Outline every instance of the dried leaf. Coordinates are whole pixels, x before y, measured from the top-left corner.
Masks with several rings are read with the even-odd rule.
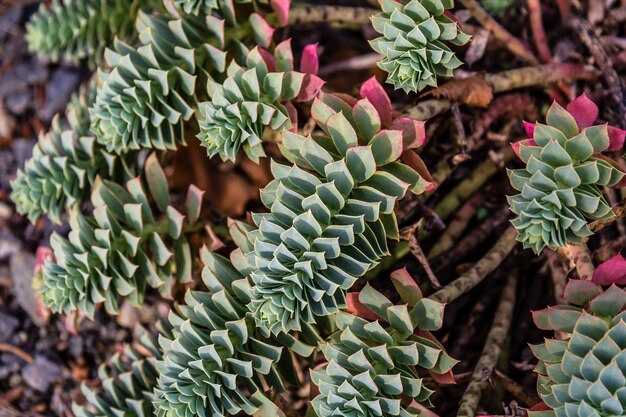
[[[445,98],[454,101],[474,106],[486,108],[491,102],[493,98],[493,86],[485,80],[484,75],[480,74],[466,78],[450,81],[437,88],[430,91],[422,95],[423,98],[429,97],[440,98]]]

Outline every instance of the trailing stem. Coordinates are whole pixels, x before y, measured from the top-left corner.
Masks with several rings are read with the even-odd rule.
[[[475,368],[470,382],[460,402],[458,417],[474,417],[478,405],[482,397],[483,393],[489,386],[488,379],[493,372],[509,332],[515,304],[517,280],[517,272],[515,269],[508,277],[505,288],[503,289],[498,307],[496,311],[492,326],[487,337],[481,356]]]
[[[329,5],[296,5],[290,10],[289,17],[289,25],[295,25],[313,23],[330,23],[360,25],[364,25],[370,23],[370,17],[378,12],[378,10],[369,8],[359,7],[348,7]]]
[[[485,256],[481,259],[470,269],[454,281],[427,298],[443,303],[448,303],[471,290],[498,267],[513,249],[516,245],[516,235],[517,233],[513,227],[509,227]]]

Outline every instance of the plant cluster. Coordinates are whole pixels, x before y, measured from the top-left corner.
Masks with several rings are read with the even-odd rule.
[[[423,376],[442,383],[452,383],[455,361],[432,333],[442,328],[445,304],[477,284],[471,277],[491,273],[481,262],[460,280],[427,297],[406,270],[396,270],[390,278],[394,289],[376,290],[368,279],[395,264],[404,246],[389,241],[407,239],[412,253],[421,253],[417,238],[432,231],[427,216],[407,229],[398,214],[398,202],[409,195],[413,207],[423,208],[419,196],[437,187],[419,154],[426,142],[426,122],[399,112],[374,76],[360,86],[358,97],[331,91],[320,76],[317,44],[294,48],[290,39],[275,43],[275,27],[335,18],[347,27],[356,13],[333,6],[304,6],[292,21],[289,0],[158,0],[144,2],[113,0],[56,0],[33,16],[26,30],[30,49],[53,60],[86,61],[98,70],[93,81],[39,139],[30,158],[12,183],[12,198],[19,212],[35,222],[45,215],[55,223],[69,222],[69,233],[55,232],[49,240],[53,253],[38,271],[39,294],[51,312],[93,317],[102,305],[108,314],[117,314],[124,300],[140,307],[148,294],[171,299],[184,288],[186,294],[159,327],[157,335],[142,329],[136,342],[100,369],[101,389],[82,388],[88,404],[73,407],[77,417],[286,416],[277,396],[300,385],[302,364],[308,369],[313,391],[307,416],[400,417],[432,416],[431,390]],[[513,225],[490,254],[494,260],[517,239],[538,254],[545,248],[578,251],[592,234],[592,221],[608,221],[616,216],[603,191],[625,185],[623,170],[611,153],[622,149],[626,132],[604,124],[594,125],[599,109],[583,94],[564,108],[555,102],[546,112],[546,123],[525,124],[528,139],[512,144],[524,168],[509,170],[510,185],[519,193],[509,197]],[[603,288],[604,281],[571,280],[566,288],[566,304],[534,313],[538,327],[567,335],[532,347],[538,359],[538,391],[548,410],[531,413],[538,417],[616,417],[626,414],[626,297],[619,285]],[[378,37],[370,42],[392,87],[410,93],[437,86],[437,77],[452,77],[461,63],[454,50],[470,41],[452,13],[452,0],[380,0],[380,10],[369,14]],[[261,162],[269,154],[270,180],[259,192],[262,209],[217,229],[227,247],[212,251],[202,244],[217,237],[202,209],[204,191],[191,184],[183,197],[170,182],[171,155],[196,139],[216,166]]]

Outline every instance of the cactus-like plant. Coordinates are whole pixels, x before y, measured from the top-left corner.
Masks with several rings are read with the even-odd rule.
[[[471,37],[461,31],[457,23],[446,10],[454,6],[453,0],[412,0],[405,4],[395,0],[380,0],[382,12],[372,17],[373,28],[383,36],[369,42],[375,51],[384,56],[378,66],[388,73],[387,82],[406,92],[419,91],[428,86],[437,87],[437,75],[452,77],[454,70],[462,64],[446,43],[448,42],[454,45],[464,45]]]
[[[26,161],[24,169],[18,169],[16,179],[11,183],[12,191],[11,198],[15,202],[17,211],[21,214],[27,215],[30,221],[34,223],[43,213],[55,223],[60,224],[62,215],[66,210],[76,205],[80,207],[90,192],[89,188],[94,182],[97,175],[103,178],[115,178],[121,180],[132,176],[135,155],[119,156],[109,153],[89,132],[90,121],[87,107],[93,100],[96,90],[90,87],[71,99],[65,114],[70,128],[64,128],[59,115],[54,116],[50,132],[40,134],[38,142],[33,149],[32,157]]]
[[[156,0],[143,1],[129,0],[54,0],[49,8],[42,3],[39,10],[28,23],[26,37],[30,50],[55,61],[62,58],[71,62],[77,63],[81,59],[88,58],[91,66],[101,65],[105,48],[111,45],[115,37],[129,41],[136,37],[133,26],[139,6],[146,7],[159,4]]]
[[[190,291],[186,294],[185,304],[178,307],[177,312],[171,312],[169,319],[173,328],[172,337],[162,337],[160,342],[164,352],[162,360],[157,363],[160,373],[158,386],[155,390],[155,400],[156,416],[161,417],[211,416],[250,415],[259,411],[259,407],[270,404],[264,393],[264,385],[280,390],[284,388],[281,376],[277,368],[277,363],[282,353],[282,347],[276,346],[263,339],[245,307],[251,293],[250,282],[235,269],[229,260],[213,253],[204,248],[201,253],[205,266],[201,276],[209,292]]]
[[[108,72],[100,71],[99,76],[102,84],[98,89],[95,102],[91,109],[92,129],[98,138],[109,150],[119,153],[141,148],[174,149],[185,141],[184,123],[193,116],[196,103],[196,85],[205,83],[209,77],[209,72],[223,72],[226,68],[225,36],[223,21],[215,17],[186,15],[178,19],[169,19],[162,16],[148,15],[140,12],[135,26],[142,46],[135,48],[119,40],[115,41],[115,48],[105,53],[106,63],[112,69]]]
[[[234,160],[239,150],[242,146],[248,157],[257,162],[261,156],[265,156],[262,145],[263,132],[267,126],[276,132],[294,127],[296,111],[288,101],[295,99],[307,101],[317,94],[323,82],[313,73],[306,74],[294,70],[293,57],[289,39],[276,46],[273,56],[258,47],[248,52],[244,68],[233,61],[227,71],[228,77],[222,84],[210,81],[208,85],[209,101],[200,104],[199,111],[200,132],[198,136],[202,145],[206,147],[209,156],[219,155],[224,160]],[[316,70],[317,66],[317,56],[314,45],[309,45],[303,52],[302,68]]]
[[[187,212],[185,216],[171,206],[166,177],[154,154],[145,162],[145,180],[149,194],[139,177],[129,181],[126,188],[106,180],[96,180],[91,198],[94,208],[92,216],[85,216],[75,209],[70,214],[71,231],[68,238],[53,234],[50,242],[57,262],[46,262],[43,276],[44,284],[41,290],[45,303],[55,312],[69,312],[77,309],[92,318],[97,304],[103,303],[108,313],[117,314],[120,297],[126,297],[135,305],[141,305],[147,285],[158,289],[164,295],[169,295],[173,275],[181,282],[191,281],[191,258],[190,247],[185,235],[198,219],[202,192],[191,185],[187,198]],[[151,207],[152,200],[161,214],[154,213]]]
[[[535,370],[539,376],[537,384],[539,395],[550,410],[528,413],[533,417],[616,417],[626,415],[626,311],[626,291],[614,285],[605,290],[600,286],[589,281],[573,280],[567,284],[564,295],[565,299],[572,305],[559,305],[534,313],[534,319],[539,328],[563,332],[568,335],[567,339],[546,339],[543,344],[531,346],[533,353],[540,360]]]
[[[336,415],[355,416],[418,416],[425,407],[431,406],[429,398],[433,391],[425,387],[416,369],[421,368],[440,375],[448,373],[456,363],[431,336],[428,332],[441,327],[444,305],[422,297],[418,286],[405,271],[396,271],[397,279],[393,279],[393,283],[401,288],[405,304],[395,305],[382,294],[368,285],[358,294],[359,316],[341,312],[336,314],[336,322],[339,329],[321,347],[328,364],[311,372],[312,380],[321,393],[313,399],[312,406],[318,417],[328,417]]]
[[[128,346],[121,353],[117,353],[110,359],[108,364],[103,364],[98,370],[98,376],[101,382],[102,389],[97,391],[83,384],[81,390],[87,401],[86,405],[80,406],[75,403],[71,407],[76,417],[145,417],[152,416],[154,412],[154,395],[153,391],[157,383],[158,373],[156,361],[161,359],[162,352],[159,346],[157,337],[141,327],[136,327],[135,343]],[[158,326],[158,332],[166,337],[170,335],[169,323],[162,323]]]
[[[612,211],[601,191],[601,186],[618,187],[624,175],[615,162],[600,153],[607,151],[619,150],[623,144],[624,131],[604,125],[592,126],[598,112],[597,108],[584,94],[569,105],[567,110],[556,103],[551,106],[546,115],[547,124],[526,125],[531,138],[514,144],[514,148],[522,161],[526,164],[526,168],[509,171],[511,186],[521,193],[508,198],[511,209],[517,216],[512,222],[518,233],[518,238],[526,248],[532,248],[537,254],[546,246],[552,249],[565,246],[569,243],[577,244],[592,234],[588,226],[588,221],[602,219],[612,215]]]
[[[387,237],[397,238],[398,232],[394,209],[396,201],[409,189],[417,193],[425,191],[430,184],[419,172],[399,160],[414,161],[419,158],[410,147],[420,145],[424,139],[423,124],[407,119],[392,121],[391,105],[381,86],[372,78],[363,89],[364,99],[350,103],[336,96],[324,94],[314,101],[312,114],[323,134],[306,137],[284,130],[281,151],[294,165],[271,164],[274,179],[261,193],[261,199],[270,212],[253,214],[255,227],[236,221],[231,226],[231,234],[247,258],[254,286],[250,307],[259,325],[275,333],[301,330],[301,323],[315,323],[315,316],[327,316],[345,305],[345,292],[355,281],[388,254]]]

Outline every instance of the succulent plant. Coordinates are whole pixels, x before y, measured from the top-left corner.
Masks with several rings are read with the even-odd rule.
[[[383,36],[370,41],[370,46],[384,57],[377,65],[388,73],[387,82],[406,92],[419,91],[428,86],[437,87],[437,75],[452,77],[454,70],[462,64],[446,43],[460,46],[469,42],[470,36],[461,31],[457,23],[446,10],[454,6],[453,0],[412,0],[405,4],[395,0],[380,0],[382,12],[372,17],[373,28]]]
[[[424,408],[432,406],[429,400],[432,391],[423,385],[422,379],[418,374],[417,367],[442,375],[448,373],[456,363],[431,336],[428,332],[441,326],[444,305],[422,297],[416,284],[405,271],[395,271],[409,278],[409,287],[400,284],[400,288],[408,289],[413,294],[406,297],[406,304],[394,305],[385,296],[368,285],[358,294],[359,315],[340,312],[335,315],[338,329],[321,347],[328,364],[317,370],[311,371],[312,382],[318,387],[320,394],[312,400],[312,406],[318,417],[329,417],[338,415],[359,417],[374,416],[384,417],[399,416],[405,417],[422,415]],[[359,316],[373,316],[366,319]]]
[[[101,382],[101,390],[97,391],[83,384],[81,388],[83,394],[87,400],[87,405],[80,406],[75,403],[71,407],[76,417],[148,417],[153,415],[154,409],[153,403],[154,399],[153,389],[156,385],[158,374],[156,363],[161,357],[161,350],[158,344],[157,337],[141,327],[136,327],[135,343],[125,347],[123,352],[114,354],[108,364],[103,364],[98,371],[98,377]],[[169,324],[158,325],[158,333],[166,336],[170,334]]]
[[[26,161],[24,169],[18,169],[16,179],[11,183],[12,191],[11,197],[19,214],[27,215],[32,224],[44,213],[55,223],[60,224],[62,216],[66,210],[74,206],[80,207],[89,194],[89,187],[94,183],[96,176],[121,180],[131,177],[134,170],[136,155],[117,156],[106,151],[89,132],[89,115],[86,107],[93,101],[95,90],[90,88],[73,97],[66,111],[66,118],[70,128],[64,128],[59,115],[54,116],[50,132],[41,133],[30,159]]]
[[[551,410],[529,413],[533,417],[615,417],[626,415],[626,314],[623,310],[626,306],[626,291],[614,285],[605,290],[599,285],[588,281],[571,280],[565,288],[565,298],[572,305],[559,305],[534,313],[534,319],[539,328],[546,330],[554,330],[570,334],[566,340],[554,339],[546,339],[543,344],[531,346],[533,353],[540,360],[535,370],[539,375],[537,384],[540,397]]]
[[[108,50],[105,54],[106,61],[111,70],[107,72],[99,71],[100,83],[95,102],[91,110],[92,130],[108,150],[120,153],[141,148],[174,149],[185,141],[184,123],[193,116],[196,103],[196,86],[207,81],[211,72],[224,72],[226,65],[224,22],[216,17],[185,15],[179,19],[169,19],[163,16],[150,15],[140,12],[137,19],[136,26],[141,46],[135,48],[119,40],[115,42],[114,50]]]
[[[146,7],[158,4],[157,0],[142,1],[132,0],[53,0],[49,7],[42,3],[39,10],[28,23],[26,37],[30,50],[57,62],[61,58],[76,63],[84,58],[88,58],[91,66],[101,65],[105,48],[111,45],[115,37],[129,41],[135,37],[133,26],[139,5]]]
[[[272,161],[273,181],[261,191],[261,199],[270,212],[253,214],[254,227],[237,221],[231,224],[231,234],[243,253],[254,285],[250,308],[258,324],[274,333],[302,330],[301,323],[315,323],[315,317],[328,315],[345,306],[345,292],[355,281],[388,254],[387,237],[397,238],[398,232],[394,211],[395,203],[409,189],[417,193],[425,191],[431,184],[417,171],[399,160],[413,162],[420,158],[409,148],[420,145],[423,140],[423,124],[407,119],[396,120],[398,130],[381,129],[392,124],[391,107],[381,86],[371,79],[363,89],[365,98],[351,104],[336,96],[323,94],[313,102],[312,115],[323,134],[306,137],[284,130],[281,147],[282,153],[293,165],[283,165]]]
[[[509,170],[510,183],[520,194],[508,198],[511,209],[517,216],[512,222],[518,232],[518,238],[526,248],[532,248],[537,254],[546,246],[552,249],[565,246],[569,243],[577,244],[592,234],[588,226],[588,221],[602,219],[613,214],[599,187],[603,186],[618,187],[624,176],[615,162],[601,154],[600,152],[618,150],[623,144],[625,132],[605,125],[591,126],[597,115],[597,108],[585,95],[570,103],[567,110],[555,102],[548,111],[546,118],[547,124],[526,125],[531,138],[514,144],[514,148],[522,161],[526,164],[526,169]]]
[[[257,47],[247,54],[245,66],[241,66],[233,60],[227,71],[228,77],[222,84],[211,81],[208,84],[209,101],[200,104],[199,111],[200,132],[198,137],[210,156],[220,155],[223,160],[234,160],[241,147],[251,159],[257,162],[261,156],[265,156],[262,145],[263,132],[267,126],[276,132],[294,127],[296,112],[292,105],[286,102],[296,99],[307,101],[317,94],[323,82],[313,73],[303,73],[294,70],[293,57],[289,39],[276,46],[274,56]],[[317,70],[317,57],[314,44],[304,49],[302,68]]]
[[[280,390],[284,388],[277,365],[282,353],[282,347],[276,346],[263,339],[246,309],[251,291],[250,282],[235,269],[229,260],[213,253],[204,248],[201,253],[205,266],[201,275],[209,292],[190,291],[186,294],[185,303],[169,314],[170,323],[173,327],[173,337],[162,337],[160,342],[164,352],[163,359],[157,363],[160,374],[158,386],[155,390],[156,417],[221,416],[258,413],[260,407],[271,405],[264,393],[264,386]]]
[[[145,162],[145,182],[150,193],[147,193],[140,177],[128,181],[126,188],[110,181],[97,179],[92,193],[93,215],[87,217],[74,208],[70,213],[71,232],[67,238],[54,233],[50,241],[57,262],[47,262],[44,269],[44,285],[40,290],[47,305],[55,312],[68,313],[76,309],[93,318],[96,304],[103,303],[108,313],[117,314],[120,297],[126,297],[133,305],[141,305],[147,285],[158,289],[164,296],[169,294],[173,276],[183,283],[191,280],[191,260],[190,247],[185,234],[193,228],[199,214],[202,193],[191,185],[187,198],[187,215],[185,216],[171,206],[166,177],[154,154]],[[157,206],[159,214],[152,212],[151,201]]]

